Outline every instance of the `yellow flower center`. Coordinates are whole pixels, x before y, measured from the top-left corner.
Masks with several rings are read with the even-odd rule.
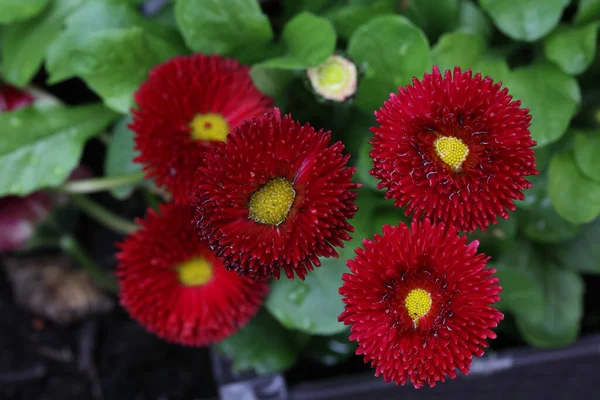
[[[348,71],[344,67],[344,66],[337,62],[328,62],[323,65],[318,71],[319,82],[322,86],[333,90],[337,89],[344,84],[349,77]]]
[[[230,129],[228,124],[222,115],[214,113],[208,113],[206,114],[197,114],[192,121],[190,125],[192,129],[191,135],[193,139],[202,140],[225,141]]]
[[[430,293],[423,289],[412,289],[408,294],[405,299],[405,306],[407,310],[409,315],[413,320],[414,324],[417,325],[419,319],[424,316],[428,313],[432,305],[432,301]]]
[[[177,267],[178,278],[181,283],[186,286],[197,286],[202,285],[210,281],[213,275],[213,269],[211,263],[204,258],[200,257],[196,258],[193,258],[185,262]]]
[[[460,171],[463,163],[466,159],[469,153],[469,147],[460,139],[455,137],[439,136],[434,143],[434,148],[437,155],[445,164],[455,171]]]
[[[249,203],[249,215],[252,220],[265,224],[273,225],[277,225],[284,221],[295,199],[295,192],[291,183],[287,180],[283,178],[275,178],[268,182],[262,187],[251,195]]]

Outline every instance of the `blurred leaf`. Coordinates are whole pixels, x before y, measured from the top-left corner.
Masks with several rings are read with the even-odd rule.
[[[581,101],[581,93],[576,80],[563,72],[556,66],[549,64],[536,64],[514,70],[504,82],[515,99],[522,100],[523,106],[529,108],[532,116],[531,132],[533,139],[537,141],[538,148],[545,146],[560,139],[564,134]]]
[[[391,92],[396,92],[399,87],[410,83],[414,76],[420,77],[431,68],[432,63],[427,39],[421,31],[408,20],[400,16],[384,16],[374,18],[359,28],[350,39],[348,47],[348,52],[356,64],[366,72],[359,85],[356,101],[357,105],[365,111],[370,112],[381,107]]]
[[[410,226],[411,221],[410,217],[405,216],[404,212],[404,208],[393,207],[391,200],[389,205],[384,207],[379,207],[377,208],[373,217],[373,225],[374,227],[373,234],[377,233],[382,235],[382,229],[384,225],[397,226],[400,222]],[[370,238],[374,235],[370,235],[369,238]]]
[[[292,337],[292,332],[287,331],[281,326],[262,309],[249,323],[237,332],[216,345],[218,351],[232,358],[234,370],[239,372],[254,369],[259,375],[273,372],[281,372],[294,364],[298,356],[298,349]]]
[[[130,130],[127,126],[131,121],[131,116],[124,116],[114,127],[110,144],[107,150],[104,167],[104,176],[111,177],[123,175],[143,170],[142,169],[142,164],[133,162],[133,158],[136,157],[138,152],[134,148],[134,132]],[[134,188],[133,186],[128,186],[116,188],[111,190],[111,194],[116,198],[121,200],[130,196]]]
[[[358,189],[358,193],[356,203],[358,210],[353,219],[349,221],[356,230],[351,235],[353,239],[346,243],[344,248],[340,250],[340,259],[344,262],[354,257],[356,248],[361,247],[363,239],[372,237],[377,230],[373,216],[378,202],[382,199],[371,191],[367,190],[363,187]]]
[[[188,46],[194,51],[210,54],[215,53],[230,55],[240,58],[243,54],[246,58],[255,56],[273,39],[273,34],[268,17],[263,13],[257,0],[178,0],[175,4],[175,11],[176,19],[182,34]]]
[[[369,142],[371,138],[369,136],[364,139],[359,151],[357,164],[357,168],[356,175],[359,181],[367,188],[373,190],[378,190],[377,186],[379,182],[377,178],[370,174],[369,172],[373,167],[372,163],[373,161],[369,154],[371,149]]]
[[[489,39],[493,33],[493,26],[490,20],[476,4],[469,1],[463,1],[460,3],[459,20],[457,29],[460,31],[481,36],[486,39]]]
[[[512,214],[507,220],[499,218],[497,224],[491,225],[485,230],[481,230],[479,229],[472,233],[466,235],[469,241],[478,240],[480,244],[480,251],[492,256],[503,254],[507,249],[511,247],[514,242],[517,233],[518,225],[518,220],[517,215]]]
[[[294,76],[293,71],[274,68],[263,68],[259,66],[255,66],[250,71],[253,82],[260,91],[265,94],[270,96],[275,97],[283,93]]]
[[[544,40],[544,51],[547,58],[560,66],[563,71],[572,75],[577,75],[583,72],[590,66],[594,59],[596,52],[596,45],[598,29],[598,23],[594,23],[579,27],[560,26],[550,35]]]
[[[282,35],[282,42],[285,49],[285,55],[281,57],[265,61],[254,67],[288,69],[304,69],[317,66],[325,61],[335,51],[336,35],[335,31],[329,20],[304,12],[296,16],[285,25]]]
[[[310,341],[306,348],[303,350],[303,354],[307,357],[315,360],[326,366],[334,366],[346,361],[349,357],[353,355],[356,350],[357,346],[356,342],[349,340],[349,330],[347,329],[342,332],[331,336],[312,336]]]
[[[436,38],[441,34],[455,29],[458,23],[460,4],[460,0],[419,0],[415,1],[408,1],[408,8],[402,13],[415,24],[425,31],[430,38]]]
[[[502,287],[501,298],[495,305],[499,310],[510,312],[517,316],[523,316],[532,320],[538,321],[544,318],[545,303],[543,287],[531,270],[527,266],[519,265],[507,265],[500,263],[501,264],[489,266],[497,268],[496,276],[499,280]]]
[[[510,74],[510,70],[507,62],[505,59],[488,54],[487,54],[480,58],[477,62],[472,71],[481,73],[483,77],[488,76],[492,78],[494,82],[504,82]]]
[[[54,0],[41,14],[30,20],[8,25],[3,29],[2,62],[3,79],[16,86],[23,87],[27,85],[40,68],[47,50],[53,40],[60,34],[65,18],[78,7],[82,0]]]
[[[534,208],[546,197],[547,193],[547,182],[548,180],[547,173],[541,173],[540,175],[530,176],[526,179],[533,184],[532,188],[524,190],[523,193],[525,196],[525,200],[516,200],[515,203],[519,209],[530,210]]]
[[[292,17],[298,13],[303,11],[305,12],[318,13],[326,8],[331,4],[334,4],[340,0],[283,0],[284,17],[286,20]]]
[[[528,343],[537,347],[552,347],[565,346],[576,340],[578,334],[580,321],[583,314],[583,298],[584,284],[582,278],[573,271],[559,269],[554,265],[550,264],[539,267],[538,275],[543,287],[545,308],[543,318],[538,319],[527,313],[518,313],[516,321],[520,332]],[[529,307],[529,303],[523,306]]]
[[[590,222],[598,216],[600,212],[600,183],[592,181],[581,173],[577,167],[572,152],[555,155],[550,163],[549,172],[548,193],[557,212],[561,216],[572,223],[579,224]]]
[[[577,237],[567,242],[549,248],[549,250],[560,263],[562,265],[572,270],[584,273],[600,273],[600,246],[598,246],[598,239],[600,236],[600,219],[597,219],[590,223],[582,226],[580,233]]]
[[[330,20],[334,25],[336,30],[340,37],[348,39],[359,27],[373,18],[381,15],[392,14],[396,13],[396,0],[374,0],[371,2],[362,2],[357,4],[341,5],[324,13],[324,16]]]
[[[286,328],[318,335],[328,335],[341,332],[345,329],[344,325],[337,320],[338,315],[343,311],[343,305],[338,290],[342,283],[341,276],[347,269],[344,260],[332,258],[320,258],[322,266],[307,274],[304,282],[297,278],[290,280],[284,277],[272,283],[270,293],[265,303],[267,310]]]
[[[486,45],[485,41],[482,37],[472,34],[457,31],[442,35],[432,50],[432,55],[433,63],[443,71],[448,69],[453,70],[455,66],[459,66],[462,70],[471,69],[475,70],[476,65],[486,51]]]
[[[578,10],[575,16],[575,23],[582,24],[600,20],[600,0],[579,0]]]
[[[586,135],[576,132],[574,146],[574,155],[576,164],[586,177],[600,183],[600,157],[597,156],[600,154],[600,132],[594,132],[594,134]]]
[[[541,38],[550,32],[559,22],[563,12],[570,0],[479,0],[479,4],[491,17],[495,24],[501,31],[512,39],[532,42]]]
[[[0,145],[0,196],[8,194],[25,195],[39,188],[56,186],[62,184],[79,161],[85,142],[104,128],[115,118],[116,114],[100,105],[90,105],[75,107],[54,107],[43,109],[29,107],[0,114],[0,129],[3,139]]]
[[[49,0],[2,0],[0,3],[0,24],[12,23],[30,18],[40,13],[48,4]]]
[[[565,241],[577,235],[580,229],[580,225],[573,224],[563,218],[556,212],[551,200],[548,196],[545,196],[530,210],[522,214],[522,220],[525,220],[522,224],[524,235],[534,241],[542,243],[549,243]]]
[[[183,52],[179,36],[176,31],[167,26],[150,22],[138,15],[137,11],[129,3],[112,0],[99,0],[92,2],[87,2],[66,20],[67,28],[51,45],[48,51],[47,66],[50,83],[55,83],[73,76],[78,76],[84,79],[88,85],[102,97],[106,105],[125,114],[134,102],[132,95],[152,67],[165,60]]]

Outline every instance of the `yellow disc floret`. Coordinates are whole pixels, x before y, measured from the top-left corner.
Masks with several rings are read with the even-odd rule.
[[[463,163],[466,159],[469,153],[469,147],[460,139],[455,137],[441,136],[435,140],[434,145],[435,152],[442,162],[455,171],[460,171]]]
[[[404,303],[409,315],[413,320],[416,326],[419,319],[424,316],[428,313],[432,305],[432,301],[430,293],[423,289],[417,288],[419,289],[412,289],[408,294],[405,299]]]
[[[209,113],[205,114],[197,114],[192,121],[190,125],[192,129],[191,132],[191,138],[198,140],[202,140],[225,141],[230,129],[228,123],[222,115],[214,113]]]
[[[272,225],[277,225],[284,221],[295,199],[295,192],[291,183],[287,180],[283,178],[275,178],[268,182],[258,190],[252,194],[249,203],[249,215],[252,220],[265,224]]]
[[[185,262],[177,267],[178,278],[181,283],[186,286],[197,286],[202,285],[210,281],[213,275],[213,269],[211,263],[204,258],[200,257],[198,258],[193,258]]]

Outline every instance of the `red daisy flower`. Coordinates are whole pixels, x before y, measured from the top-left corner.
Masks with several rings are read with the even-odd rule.
[[[192,223],[192,209],[188,206],[168,204],[160,207],[161,215],[149,209],[146,219],[139,221],[141,229],[129,236],[119,245],[122,250],[117,256],[120,262],[117,272],[120,285],[120,301],[124,308],[147,330],[168,341],[191,346],[201,346],[217,342],[237,331],[258,311],[268,290],[267,283],[251,280],[226,270],[205,244],[198,242]]]
[[[262,279],[274,275],[277,280],[283,268],[288,278],[293,280],[294,272],[303,280],[307,272],[320,264],[318,257],[338,257],[333,246],[343,246],[343,241],[351,239],[348,233],[354,229],[347,221],[353,217],[357,209],[354,204],[356,183],[350,182],[355,168],[345,167],[349,157],[341,154],[344,147],[340,141],[330,146],[330,132],[316,131],[308,124],[302,126],[288,115],[282,118],[278,108],[273,112],[246,122],[232,132],[228,140],[206,156],[204,165],[198,172],[200,183],[192,200],[196,208],[195,216],[200,236],[208,241],[226,268],[255,279]]]
[[[157,184],[167,188],[177,202],[187,203],[192,188],[194,174],[205,153],[213,148],[215,144],[226,139],[227,134],[245,120],[262,114],[272,108],[273,101],[259,92],[252,82],[247,66],[240,65],[238,61],[214,55],[197,55],[176,57],[158,66],[151,71],[148,79],[134,95],[139,109],[132,110],[134,118],[130,128],[136,132],[135,141],[140,154],[135,160],[145,164],[146,176],[154,178]]]
[[[534,153],[531,147],[535,145],[528,128],[531,120],[528,109],[520,107],[521,101],[513,101],[506,88],[501,90],[501,83],[494,84],[490,77],[482,78],[479,73],[472,77],[471,69],[462,74],[458,67],[442,76],[438,68],[434,67],[432,74],[425,74],[422,82],[414,78],[413,83],[390,97],[376,115],[379,126],[371,129],[375,134],[371,142],[373,163],[371,174],[380,179],[379,188],[387,189],[386,198],[394,198],[396,207],[406,206],[406,215],[413,213],[413,220],[424,217],[454,225],[461,231],[473,231],[478,227],[485,230],[489,223],[497,224],[497,216],[508,218],[507,210],[515,210],[514,200],[525,198],[521,191],[532,186],[524,177],[537,174]]]
[[[356,249],[357,257],[346,262],[352,273],[343,275],[344,283],[340,291],[346,306],[338,320],[352,325],[350,339],[358,342],[357,354],[363,354],[365,361],[376,367],[376,376],[382,375],[385,380],[403,384],[409,379],[417,389],[428,383],[432,387],[438,380],[444,381],[446,376],[456,378],[456,369],[467,375],[473,356],[482,356],[487,345],[485,339],[497,337],[492,330],[503,318],[503,314],[489,305],[499,300],[500,287],[497,278],[491,276],[496,270],[486,268],[487,256],[477,253],[478,241],[467,244],[465,237],[459,237],[455,228],[445,229],[443,224],[433,225],[426,219],[419,223],[413,222],[410,230],[401,222],[398,227],[383,226],[383,236],[375,235],[374,241],[363,240],[365,249]]]

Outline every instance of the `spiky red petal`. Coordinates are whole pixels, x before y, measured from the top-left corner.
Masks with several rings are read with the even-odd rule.
[[[302,126],[288,115],[282,118],[278,108],[272,112],[246,122],[232,132],[227,140],[206,156],[204,165],[198,172],[199,181],[192,202],[196,210],[195,216],[200,236],[208,241],[226,268],[258,280],[273,276],[278,279],[282,268],[289,279],[294,279],[294,272],[303,280],[307,272],[320,265],[318,257],[338,257],[334,246],[342,247],[345,240],[349,240],[353,227],[348,223],[358,208],[354,204],[358,185],[350,181],[355,169],[346,167],[349,157],[341,154],[344,147],[340,141],[329,146],[331,132],[317,131],[307,124]],[[296,196],[285,220],[278,225],[267,225],[250,219],[248,207],[250,196],[273,178],[284,178],[293,184]]]
[[[218,142],[207,140],[194,140],[190,137],[191,131],[190,124],[197,114],[215,113],[223,116],[232,130],[245,120],[262,114],[273,107],[272,99],[263,95],[254,85],[249,74],[249,67],[241,65],[238,61],[215,55],[196,54],[191,56],[178,56],[156,67],[150,72],[148,80],[141,85],[135,96],[138,109],[132,110],[134,118],[130,128],[136,132],[135,139],[136,147],[141,153],[135,160],[145,164],[146,175],[153,178],[159,186],[164,186],[169,190],[177,202],[187,203],[193,187],[194,173],[203,160],[205,152],[210,151]]]
[[[433,225],[426,219],[419,223],[413,222],[410,229],[403,223],[393,227],[385,224],[382,235],[375,235],[374,240],[363,240],[364,249],[356,249],[357,257],[346,262],[352,273],[343,275],[344,283],[339,293],[344,297],[345,310],[339,317],[340,321],[352,325],[350,339],[358,342],[357,354],[364,354],[364,359],[376,368],[376,376],[382,375],[385,380],[403,384],[410,380],[416,388],[428,384],[433,387],[437,381],[444,381],[447,375],[455,379],[457,370],[465,374],[469,371],[473,355],[481,356],[487,346],[486,339],[497,337],[492,330],[503,318],[503,314],[490,305],[499,300],[500,287],[497,278],[491,276],[496,270],[486,268],[487,256],[477,253],[478,241],[466,244],[466,238],[458,236],[454,228],[445,229],[443,224]],[[430,293],[432,299],[431,310],[415,324],[409,315],[404,302],[409,290],[422,288]]]
[[[150,208],[145,219],[138,222],[143,226],[119,245],[122,251],[117,255],[119,262],[117,274],[120,286],[120,301],[124,308],[147,330],[168,341],[191,346],[201,346],[217,342],[232,334],[245,324],[259,309],[268,290],[267,283],[254,281],[226,270],[205,244],[199,241],[191,223],[192,211],[190,207],[171,203],[160,207],[160,215]],[[184,286],[180,281],[175,267],[195,257],[203,257],[213,265],[213,275],[211,281],[199,286]]]
[[[531,147],[535,145],[528,128],[531,118],[528,108],[521,108],[521,101],[513,101],[506,88],[501,90],[501,83],[494,84],[490,77],[482,78],[479,73],[473,77],[470,69],[462,74],[458,67],[442,76],[438,68],[434,67],[432,74],[426,74],[421,82],[414,77],[412,84],[392,95],[376,113],[378,126],[371,129],[375,134],[371,142],[373,163],[371,174],[381,180],[379,187],[387,189],[386,198],[395,199],[395,206],[406,207],[406,215],[413,214],[413,221],[424,217],[454,225],[461,231],[473,231],[478,227],[485,230],[489,223],[497,224],[497,216],[508,219],[508,210],[515,210],[514,200],[525,198],[521,191],[532,186],[524,177],[537,174],[534,154]],[[437,135],[458,137],[468,146],[470,151],[463,165],[463,171],[455,173],[436,158],[433,145]]]

